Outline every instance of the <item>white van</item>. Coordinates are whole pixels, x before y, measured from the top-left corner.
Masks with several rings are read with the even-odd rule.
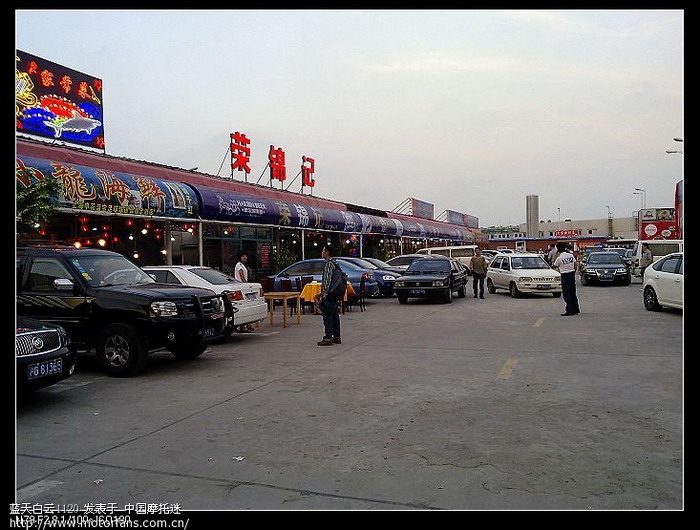
[[[454,258],[465,266],[467,267],[469,275],[471,275],[471,258],[475,255],[475,251],[478,247],[478,245],[454,245],[456,246],[434,247],[423,248],[416,251],[419,254],[435,254],[444,256]]]
[[[642,252],[642,244],[647,243],[652,254],[654,262],[665,255],[677,252],[683,252],[683,240],[638,240],[634,246],[632,260],[632,274],[635,276],[641,276],[640,263]]]

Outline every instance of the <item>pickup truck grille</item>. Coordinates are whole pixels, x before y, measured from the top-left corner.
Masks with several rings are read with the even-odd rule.
[[[24,356],[49,352],[58,349],[61,345],[60,337],[58,332],[54,330],[49,330],[45,331],[39,331],[28,333],[16,334],[16,356]]]
[[[194,296],[190,299],[176,301],[178,312],[178,314],[183,316],[196,315],[198,314],[197,305],[197,299]],[[203,297],[199,298],[201,305],[203,315],[208,315],[220,312],[217,308],[218,304],[215,304],[215,300],[222,298],[217,296],[218,297]]]

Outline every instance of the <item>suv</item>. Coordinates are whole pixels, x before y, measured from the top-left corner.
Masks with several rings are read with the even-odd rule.
[[[42,247],[19,247],[17,251],[17,314],[64,327],[79,353],[96,351],[99,363],[109,375],[123,377],[136,374],[145,366],[148,354],[165,347],[178,359],[194,358],[202,354],[209,343],[227,337],[233,324],[233,309],[227,298],[207,289],[157,283],[144,271],[120,254],[106,250]]]

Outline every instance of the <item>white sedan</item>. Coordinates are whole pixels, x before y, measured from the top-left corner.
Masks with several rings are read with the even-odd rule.
[[[555,297],[560,297],[562,293],[561,276],[559,272],[551,268],[544,260],[542,255],[531,253],[510,253],[496,255],[488,266],[486,277],[487,288],[489,293],[496,293],[497,289],[505,289],[509,291],[512,297],[517,298],[523,293],[550,293]]]
[[[252,282],[245,283],[238,281],[234,277],[212,268],[203,266],[181,265],[164,265],[160,266],[147,266],[141,267],[159,282],[164,283],[169,283],[208,288],[219,294],[226,294],[234,307],[239,310],[234,314],[234,324],[236,328],[265,320],[267,313],[267,304],[262,294],[262,287],[260,283]]]
[[[683,309],[683,252],[669,254],[659,259],[645,270],[643,282],[643,300],[645,308],[650,311],[659,311],[663,306],[679,309]]]

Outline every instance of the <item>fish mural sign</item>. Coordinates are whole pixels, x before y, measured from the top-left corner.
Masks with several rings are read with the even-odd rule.
[[[102,80],[16,49],[16,132],[49,138],[105,151],[103,117]]]

